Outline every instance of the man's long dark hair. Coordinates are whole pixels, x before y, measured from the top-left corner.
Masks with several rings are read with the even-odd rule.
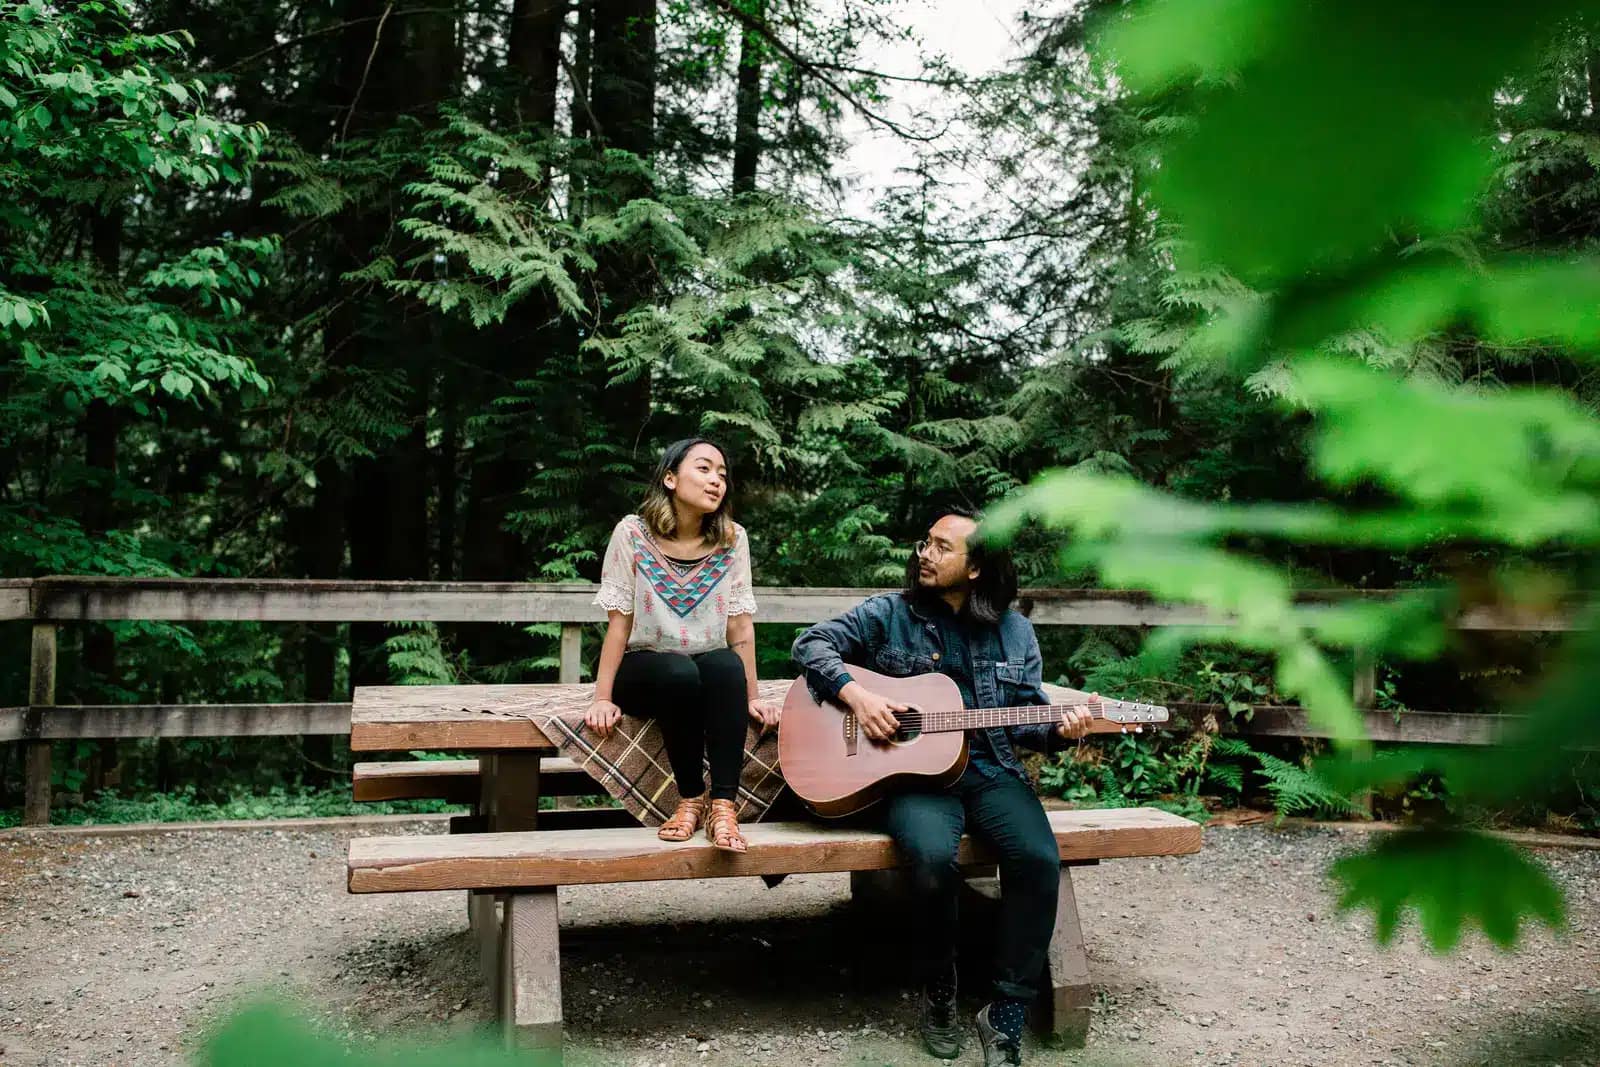
[[[996,625],[1017,598],[1018,577],[1010,551],[1004,545],[986,542],[979,528],[968,541],[968,565],[980,572],[972,584],[964,610],[965,614],[982,623]],[[934,607],[939,598],[935,591],[923,588],[919,582],[919,560],[914,552],[907,564],[902,596],[908,601],[926,608]],[[946,516],[955,515],[981,523],[981,515],[973,510],[957,506],[941,509],[931,516],[929,526]]]

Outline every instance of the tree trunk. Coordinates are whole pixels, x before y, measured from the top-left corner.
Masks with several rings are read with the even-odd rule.
[[[395,16],[393,5],[385,0],[349,0],[341,7],[346,25],[340,39],[333,100],[340,107],[334,132],[336,140],[352,139],[384,128],[425,90],[425,74],[405,46],[407,15]],[[392,225],[385,204],[355,207],[335,220],[335,252],[329,265],[329,306],[333,307],[325,331],[326,360],[331,367],[392,367],[404,343],[403,325],[371,305],[373,299],[344,280],[347,273],[366,265]],[[391,442],[383,453],[357,462],[349,471],[348,490],[343,500],[352,578],[397,578],[391,544],[403,534],[408,517],[390,514],[399,442]],[[381,654],[368,643],[382,637],[369,626],[351,626],[351,677],[353,684],[381,678]]]
[[[330,458],[318,464],[312,503],[293,518],[296,537],[296,568],[299,577],[317,579],[337,579],[342,572],[345,552],[345,472]],[[339,625],[320,623],[302,626],[300,643],[301,699],[308,702],[326,702],[334,699],[339,641]],[[330,776],[316,768],[335,766],[336,739],[330,735],[309,735],[302,740],[302,750],[309,763],[302,777],[311,785],[331,785]]]
[[[415,58],[416,76],[414,84],[415,94],[411,110],[415,113],[427,114],[436,111],[439,105],[454,95],[461,78],[462,57],[459,41],[459,13],[448,3],[437,3],[429,5],[420,5],[421,10],[410,16],[414,21]]]
[[[1589,106],[1589,124],[1591,128],[1600,127],[1600,21],[1590,24],[1586,37],[1585,66]]]
[[[382,0],[347,0],[341,7],[341,21],[344,27],[339,43],[338,72],[335,79],[333,104],[337,107],[334,135],[339,141],[382,126],[396,114],[396,102],[405,98],[401,58],[404,27],[393,15],[393,4]],[[362,246],[354,253],[364,256],[368,249]]]
[[[82,510],[83,528],[90,539],[99,541],[115,524],[113,504],[117,483],[119,414],[108,402],[96,399],[89,404],[84,419],[85,462],[93,476],[86,483]],[[84,630],[83,665],[87,675],[85,688],[91,699],[107,697],[116,680],[116,643],[114,634],[103,624],[91,624]],[[91,252],[99,271],[110,280],[119,276],[123,237],[123,208],[119,203],[97,213],[91,223]],[[95,744],[85,773],[84,796],[92,796],[101,791],[110,779],[117,778],[117,742],[103,739]]]
[[[345,507],[345,473],[333,461],[326,461],[318,467],[318,480],[311,509],[302,528],[299,567],[301,576],[314,579],[335,579],[341,575],[346,548]],[[339,625],[322,623],[305,626],[303,665],[303,700],[310,702],[324,702],[334,699]]]
[[[590,97],[594,14],[594,0],[576,0],[577,17],[573,38],[574,59],[573,64],[573,98],[570,110],[571,137],[577,141],[595,134],[590,125]]]
[[[414,389],[411,405],[411,429],[384,454],[359,464],[353,473],[347,518],[350,533],[351,575],[355,579],[427,580],[430,538],[428,529],[429,465],[426,447],[427,390]],[[385,623],[352,624],[352,684],[381,684],[387,681],[387,671],[380,647],[389,634]]]
[[[459,435],[458,416],[453,397],[443,396],[440,403],[443,408],[443,422],[439,449],[435,461],[437,466],[436,479],[437,488],[435,565],[436,579],[440,581],[452,581],[456,575],[455,553],[457,536],[459,480],[458,465]]]
[[[761,147],[760,126],[759,122],[762,102],[762,41],[755,31],[747,27],[742,30],[736,89],[736,113],[733,170],[733,191],[736,195],[755,191]],[[757,20],[764,19],[765,0],[757,0],[752,13]]]
[[[513,431],[487,427],[473,442],[468,485],[461,573],[468,580],[510,580],[526,577],[526,552],[520,540],[506,530],[506,521],[526,483],[529,470],[514,458]],[[508,62],[521,85],[517,108],[523,128],[540,136],[555,133],[560,40],[565,13],[564,0],[514,0],[507,52]],[[545,294],[533,293],[510,312],[500,330],[496,350],[507,355],[508,365],[495,369],[507,379],[518,377],[530,353],[550,352],[540,335],[542,325],[550,320],[553,308]],[[477,633],[473,652],[489,655],[497,635]]]
[[[508,39],[508,62],[521,81],[518,97],[519,124],[524,128],[546,135],[554,132],[562,29],[566,11],[566,0],[513,0],[512,18]]]
[[[590,104],[594,9],[594,0],[577,0],[577,18],[573,33],[572,100],[570,108],[571,137],[574,141],[586,139],[596,135],[591,123]],[[569,172],[568,217],[576,224],[587,214],[586,182],[576,167]]]
[[[591,109],[599,135],[608,147],[625,150],[643,158],[651,156],[653,145],[657,50],[655,0],[609,0],[594,7]]]
[[[596,5],[594,17],[591,110],[605,147],[626,150],[647,161],[653,153],[657,47],[654,0],[610,0]],[[636,253],[613,253],[599,256],[600,287],[609,309],[603,329],[614,331],[616,316],[634,306],[655,288],[655,270],[648,258]],[[630,384],[605,394],[605,417],[630,440],[642,436],[651,412],[652,382],[649,374],[641,374]],[[615,179],[607,187],[590,190],[597,210],[614,210],[632,199],[653,195],[647,179]]]
[[[525,576],[522,543],[505,529],[507,516],[515,508],[517,497],[523,487],[526,471],[507,455],[480,452],[473,459],[468,491],[465,537],[462,554],[461,577],[466,580],[498,581],[511,580]]]

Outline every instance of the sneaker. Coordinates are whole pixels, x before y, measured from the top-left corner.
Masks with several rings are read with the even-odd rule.
[[[919,1030],[926,1048],[930,1054],[940,1059],[953,1060],[961,1054],[961,1029],[957,1019],[957,1004],[954,992],[946,999],[935,999],[925,987],[920,998]]]
[[[1020,1044],[990,1025],[988,1015],[990,1006],[986,1005],[978,1014],[976,1021],[985,1067],[1018,1067],[1022,1062]]]

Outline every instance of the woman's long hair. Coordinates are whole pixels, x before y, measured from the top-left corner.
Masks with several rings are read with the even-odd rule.
[[[706,543],[725,548],[734,546],[737,534],[731,514],[732,474],[726,451],[716,442],[702,437],[681,439],[669,445],[664,450],[648,484],[638,513],[652,534],[662,539],[674,539],[679,536],[672,492],[665,487],[664,478],[670,474],[676,475],[692,448],[702,444],[716,448],[728,469],[723,496],[716,510],[702,518],[702,534]]]
[[[998,623],[1017,598],[1019,581],[1010,550],[1003,545],[986,542],[980,527],[968,541],[968,566],[978,569],[979,575],[970,588],[964,612],[977,621],[992,625]],[[919,584],[919,560],[914,551],[907,565],[902,593],[905,600],[929,606],[938,596]],[[947,515],[954,515],[982,522],[980,514],[962,507],[950,507],[930,516],[933,522]]]

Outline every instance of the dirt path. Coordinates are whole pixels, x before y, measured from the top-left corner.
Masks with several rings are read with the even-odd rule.
[[[178,1065],[228,1007],[267,991],[291,997],[333,1030],[361,1036],[394,1028],[469,1030],[489,1017],[466,936],[463,894],[349,897],[343,889],[343,856],[350,831],[188,832],[129,837],[0,836],[0,1065]],[[1475,937],[1453,957],[1434,958],[1409,938],[1393,951],[1374,948],[1363,917],[1337,917],[1322,870],[1360,838],[1318,830],[1210,829],[1203,853],[1183,859],[1112,862],[1077,874],[1093,975],[1101,994],[1088,1053],[1030,1049],[1029,1064],[1395,1064],[1509,1062],[1485,1042],[1498,1026],[1526,1032],[1542,1021],[1600,1015],[1600,851],[1543,850],[1539,857],[1568,889],[1573,925],[1562,939],[1538,931],[1512,956]],[[808,875],[767,891],[755,879],[563,889],[564,995],[571,1065],[873,1065],[930,1063],[910,1035],[911,1005],[890,967],[891,944],[856,952],[847,877]],[[1600,1033],[1588,1059],[1541,1059],[1518,1052],[1516,1062],[1600,1063]]]

